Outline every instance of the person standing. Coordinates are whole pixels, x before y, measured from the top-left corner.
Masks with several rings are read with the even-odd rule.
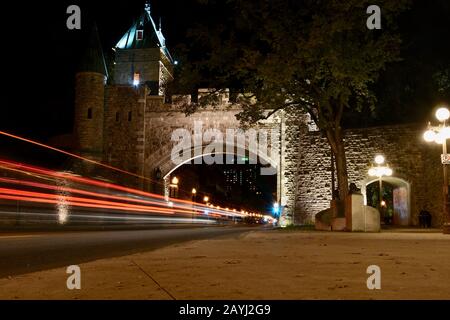
[[[418,216],[419,220],[419,226],[422,228],[426,227],[425,226],[425,212],[426,212],[425,210],[421,210]]]

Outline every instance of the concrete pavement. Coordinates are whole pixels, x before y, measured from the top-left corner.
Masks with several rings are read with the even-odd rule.
[[[114,257],[152,250],[176,243],[193,240],[235,235],[251,230],[256,227],[234,226],[218,226],[213,227],[169,228],[144,230],[89,231],[85,232],[46,232],[6,233],[0,234],[0,278],[15,275],[75,264],[79,264],[97,259]]]
[[[273,230],[264,232],[254,231],[219,238],[198,240],[174,244],[160,249],[114,258],[102,259],[81,264],[81,290],[68,290],[66,286],[67,275],[64,267],[0,279],[0,299],[228,299],[450,299],[450,237],[437,232],[397,232],[393,231],[369,234],[365,233],[337,233],[329,232]],[[369,290],[367,286],[367,267],[374,265],[379,266],[381,271],[381,290]]]

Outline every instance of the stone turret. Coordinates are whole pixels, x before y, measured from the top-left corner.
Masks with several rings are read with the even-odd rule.
[[[97,28],[94,26],[89,36],[87,47],[83,58],[76,74],[75,89],[75,109],[74,130],[77,140],[77,149],[82,155],[95,160],[101,160],[103,152],[104,109],[104,101],[105,87],[107,76],[107,70],[103,53],[100,42]]]

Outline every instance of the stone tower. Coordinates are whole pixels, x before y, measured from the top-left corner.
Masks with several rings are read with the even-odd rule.
[[[77,149],[82,155],[95,160],[102,160],[103,149],[104,111],[104,98],[107,75],[107,70],[103,53],[99,38],[97,27],[94,26],[89,36],[87,47],[77,73],[75,81],[75,107],[74,130],[78,144]]]
[[[165,44],[165,40],[161,28],[161,23],[157,28],[151,15],[150,6],[147,2],[144,10],[139,18],[122,37],[115,47],[116,53],[114,79],[115,84],[122,85],[129,85],[138,86],[144,83],[150,90],[150,95],[157,96],[162,96],[165,92],[165,85],[173,79],[173,60]]]

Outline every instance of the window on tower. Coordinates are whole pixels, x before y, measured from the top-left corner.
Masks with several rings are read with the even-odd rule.
[[[92,108],[88,108],[87,113],[87,117],[88,119],[92,119],[93,117],[93,113]]]
[[[128,113],[128,121],[132,121],[132,113],[130,110]]]
[[[140,41],[143,40],[143,35],[144,31],[142,30],[137,30],[136,33],[136,40]]]
[[[120,118],[120,113],[118,112],[116,112],[115,117],[115,121],[118,122],[119,122]]]

